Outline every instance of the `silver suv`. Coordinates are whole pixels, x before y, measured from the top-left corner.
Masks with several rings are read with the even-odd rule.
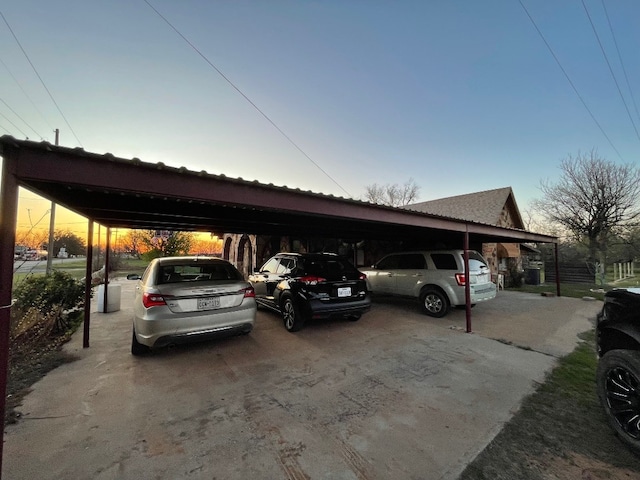
[[[464,250],[436,250],[393,253],[384,257],[370,269],[360,269],[366,275],[369,289],[375,294],[386,294],[418,298],[425,313],[435,317],[444,317],[452,306],[466,305],[465,294]],[[469,251],[469,271],[471,304],[492,299],[496,296],[496,286],[491,280],[490,270],[481,254],[476,251]]]

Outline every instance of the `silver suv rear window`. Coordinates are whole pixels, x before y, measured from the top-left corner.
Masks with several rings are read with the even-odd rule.
[[[448,270],[458,270],[459,268],[454,254],[446,253],[433,253],[431,256],[433,262],[437,269]],[[476,271],[488,266],[482,256],[477,251],[469,251],[469,267],[470,271]]]
[[[447,253],[432,253],[431,257],[434,264],[437,269],[450,270],[458,270],[458,266],[455,259],[454,255]]]

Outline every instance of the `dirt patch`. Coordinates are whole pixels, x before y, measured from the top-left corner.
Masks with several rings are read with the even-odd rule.
[[[639,478],[638,472],[630,469],[617,467],[611,465],[579,454],[571,454],[566,458],[554,457],[547,459],[543,459],[546,466],[545,471],[549,478],[566,478],[586,480],[626,480]]]
[[[7,394],[5,408],[5,424],[15,423],[20,417],[19,407],[23,399],[31,390],[31,386],[52,370],[63,364],[76,360],[76,357],[64,352],[61,347],[70,340],[73,331],[79,326],[79,313],[78,318],[68,326],[68,331],[56,334],[52,334],[35,342],[23,342],[19,345],[14,342],[10,345],[9,360],[9,368],[7,386]]]

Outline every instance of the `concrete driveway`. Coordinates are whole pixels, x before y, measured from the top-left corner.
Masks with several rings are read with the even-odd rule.
[[[500,291],[496,300],[477,305],[473,310],[473,334],[464,333],[465,311],[454,311],[442,320],[423,316],[414,303],[392,299],[377,299],[372,310],[358,322],[338,321],[312,323],[296,334],[287,333],[278,316],[260,310],[255,330],[249,335],[159,352],[144,358],[130,356],[132,282],[122,281],[122,309],[118,312],[92,315],[91,348],[82,350],[80,331],[67,346],[80,360],[56,369],[35,385],[23,404],[21,422],[6,427],[3,478],[12,479],[361,479],[455,479],[519,408],[521,401],[555,364],[556,358],[573,350],[578,333],[589,329],[601,303]]]

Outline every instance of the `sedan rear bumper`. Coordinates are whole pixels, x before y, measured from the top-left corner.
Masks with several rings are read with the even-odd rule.
[[[134,326],[138,343],[154,348],[174,344],[179,344],[250,332],[255,322],[256,310],[256,302],[249,302],[242,308],[235,308],[231,311],[225,309],[179,314],[170,313],[166,306],[152,308],[146,311],[147,316],[142,318],[138,317],[134,319]]]
[[[152,346],[158,348],[165,347],[169,345],[190,343],[215,339],[217,338],[245,334],[249,333],[253,327],[253,323],[247,323],[245,324],[213,328],[208,330],[202,330],[171,335],[168,335],[157,338]]]

